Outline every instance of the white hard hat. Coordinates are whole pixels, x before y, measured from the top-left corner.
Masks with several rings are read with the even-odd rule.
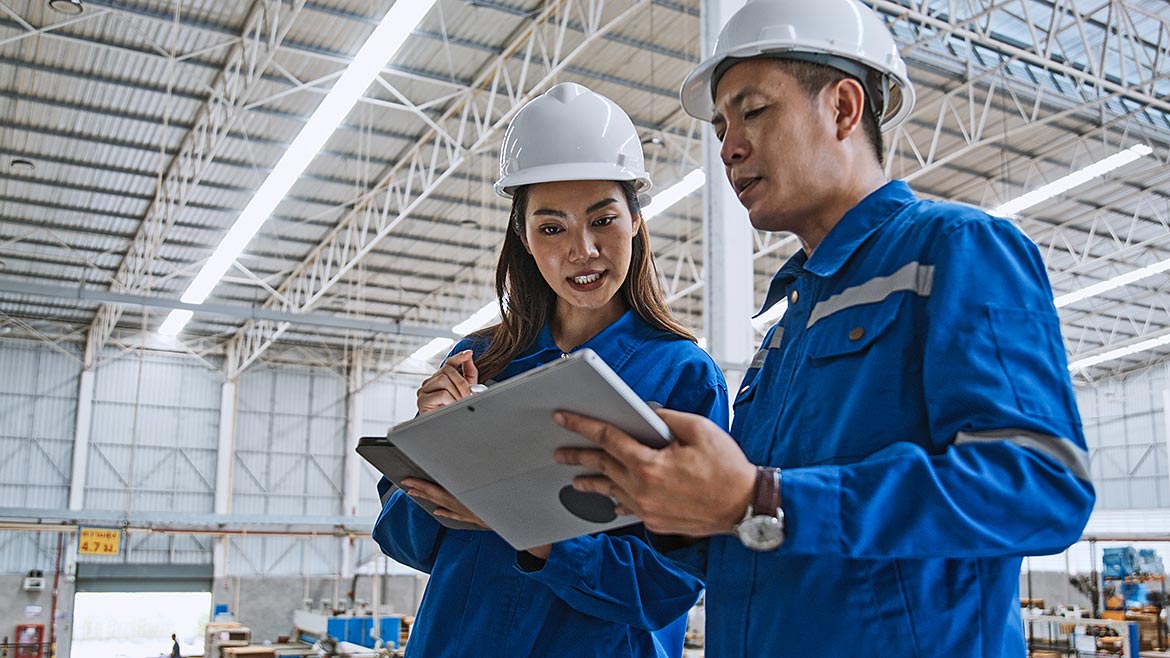
[[[650,190],[651,180],[646,170],[640,138],[629,116],[613,101],[576,83],[560,83],[522,107],[511,121],[504,136],[500,157],[499,176],[493,187],[500,196],[510,198],[515,188],[534,183],[579,180],[633,181],[637,192]]]
[[[874,12],[855,0],[751,0],[735,13],[719,34],[712,56],[701,63],[685,80],[680,91],[680,100],[685,111],[695,118],[710,121],[714,113],[713,98],[715,83],[732,61],[763,56],[816,62],[837,68],[859,78],[875,106],[875,114],[883,130],[894,127],[907,117],[914,104],[915,94],[896,44],[890,32]]]

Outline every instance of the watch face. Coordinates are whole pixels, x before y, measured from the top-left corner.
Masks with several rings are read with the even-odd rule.
[[[741,542],[749,549],[762,551],[775,549],[783,543],[784,537],[783,523],[778,518],[771,516],[754,516],[745,520],[737,526],[736,532]]]

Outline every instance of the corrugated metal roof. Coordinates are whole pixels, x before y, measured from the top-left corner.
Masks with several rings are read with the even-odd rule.
[[[1155,147],[1155,155],[1026,213],[1017,223],[1042,247],[1057,296],[1169,256],[1167,146],[1170,136],[1170,76],[1150,74],[1154,63],[1165,69],[1170,9],[1158,0],[1060,4],[1028,0],[1026,13],[1004,4],[963,25],[970,33],[949,37],[911,15],[921,8],[936,22],[975,8],[942,2],[881,4],[907,56],[920,101],[904,131],[889,135],[891,175],[906,176],[922,195],[990,206],[1138,140]],[[0,279],[107,287],[125,260],[180,149],[191,140],[256,4],[214,1],[91,0],[73,21],[35,0],[15,0],[0,21],[0,172]],[[427,139],[466,85],[481,77],[547,5],[539,0],[440,0],[384,72],[303,175],[239,260],[260,283],[233,269],[210,300],[247,305],[266,303],[401,160]],[[390,0],[312,0],[297,14],[240,112],[182,208],[165,229],[141,291],[177,299],[390,4]],[[445,327],[490,299],[496,249],[507,218],[507,205],[493,194],[498,131],[316,302],[315,310]],[[555,78],[582,82],[622,104],[645,134],[666,133],[671,144],[646,146],[657,191],[666,188],[694,166],[702,129],[679,110],[674,93],[698,57],[698,0],[647,2],[579,53]],[[1062,309],[1070,354],[1085,354],[1170,329],[1162,276]],[[701,205],[696,195],[655,219],[650,226],[663,278],[702,267]],[[100,306],[94,303],[0,292],[0,314],[35,325],[49,336],[81,336]],[[1019,57],[1032,40],[1037,27],[1056,26],[1055,63],[1126,87],[1127,98],[1096,99],[1102,94],[1037,67],[1037,56]],[[345,330],[293,325],[271,352],[341,348],[356,336]],[[245,319],[198,314],[186,330],[190,339],[224,344]],[[765,254],[754,262],[758,296],[792,247]],[[127,341],[142,330],[143,309],[126,308],[114,338]],[[673,303],[685,322],[701,327],[700,290]],[[563,35],[565,53],[582,41],[586,13],[577,11]],[[599,17],[603,23],[635,5],[635,0],[606,0]],[[425,338],[390,338],[391,349],[409,351]],[[522,51],[506,60],[514,84],[524,63]],[[1164,357],[1157,351],[1113,364],[1124,367]],[[152,331],[166,310],[151,308],[146,325]],[[507,102],[499,98],[487,122],[499,121]],[[13,159],[32,160],[35,171],[15,170]],[[972,123],[983,106],[992,109],[981,123]],[[1104,48],[1107,21],[1116,26]],[[29,36],[21,21],[43,31]],[[1086,40],[1073,30],[1079,17]],[[536,61],[529,76],[545,74]]]

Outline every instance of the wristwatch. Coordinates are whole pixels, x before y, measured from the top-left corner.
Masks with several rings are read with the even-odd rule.
[[[781,469],[759,466],[757,471],[753,498],[742,521],[735,528],[736,534],[745,547],[758,551],[769,551],[777,548],[784,542],[784,514],[781,508]]]

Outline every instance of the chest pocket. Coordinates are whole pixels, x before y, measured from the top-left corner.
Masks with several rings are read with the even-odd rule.
[[[903,415],[889,410],[907,409],[905,398],[918,388],[908,382],[915,377],[910,332],[899,330],[896,324],[900,319],[909,322],[906,294],[898,294],[876,303],[853,306],[821,318],[808,332],[800,376],[809,382],[816,382],[815,390],[803,391],[792,402],[809,422],[823,430],[819,434],[794,437],[794,447],[802,464],[848,463],[885,447],[891,438],[905,434],[900,428],[905,422]]]
[[[807,355],[815,361],[823,361],[863,352],[885,335],[894,324],[903,306],[901,295],[886,299],[878,304],[868,304],[844,309],[817,321],[808,332]]]

